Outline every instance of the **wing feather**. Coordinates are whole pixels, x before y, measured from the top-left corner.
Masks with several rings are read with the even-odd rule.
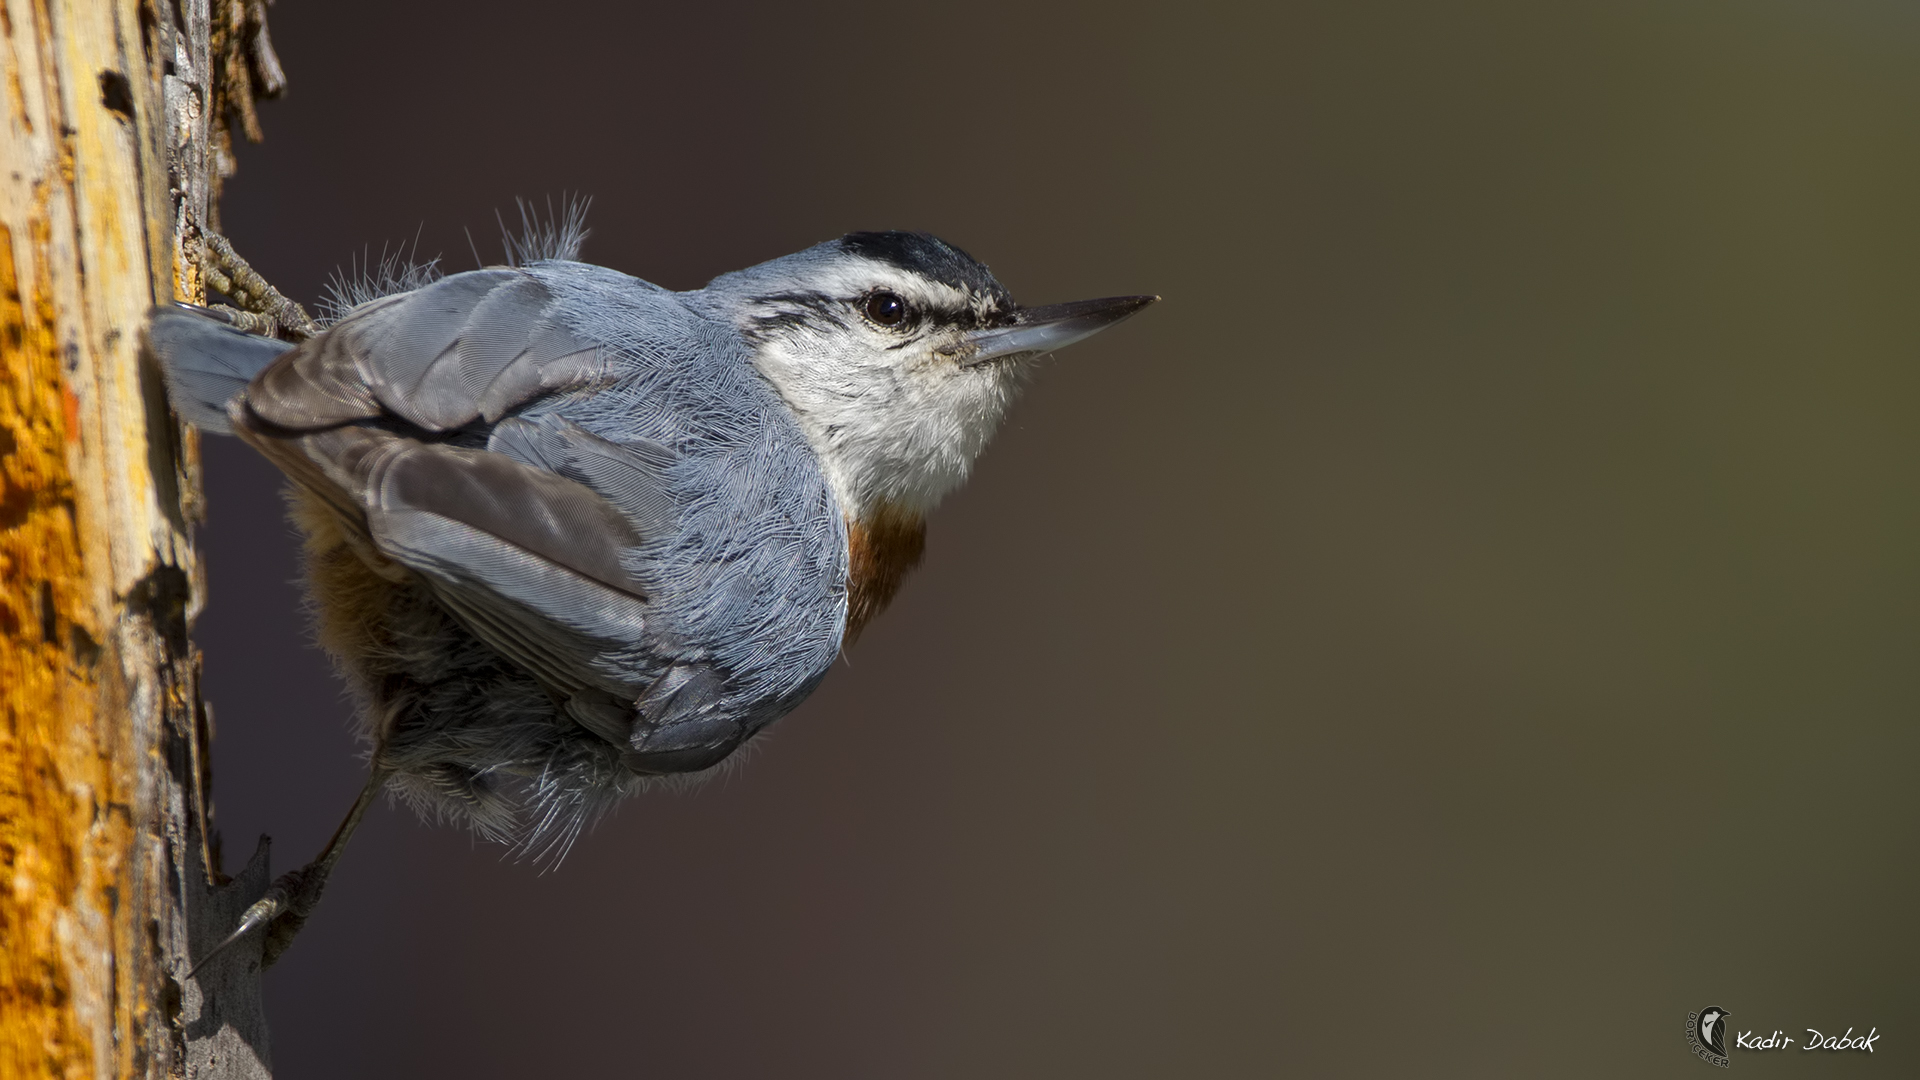
[[[496,426],[490,439],[489,449],[580,482],[606,499],[641,536],[661,536],[673,528],[678,511],[670,492],[668,473],[680,455],[660,443],[642,439],[618,443],[601,438],[565,418],[549,414],[536,420],[508,419]]]
[[[637,574],[643,542],[675,528],[677,509],[668,474],[678,455],[657,443],[614,444],[558,417],[500,419],[544,395],[602,371],[601,348],[554,324],[549,289],[515,269],[457,274],[416,292],[363,305],[325,333],[286,354],[255,378],[235,412],[237,429],[299,483],[322,497],[364,548],[419,575],[442,604],[488,645],[534,674],[564,699],[633,701],[644,688],[641,674],[606,662],[609,654],[630,654],[650,640],[647,589]],[[445,434],[483,420],[495,423],[485,450],[446,441]],[[597,733],[620,733],[607,708],[583,705]]]
[[[400,420],[428,434],[455,430],[484,417],[490,423],[542,395],[587,380],[602,370],[599,347],[555,325],[547,318],[554,298],[540,282],[511,269],[456,274],[415,292],[381,299],[355,309],[341,322],[262,372],[248,389],[247,406],[261,421],[289,431],[309,431],[383,417]]]
[[[513,270],[492,270],[453,275],[413,293],[406,302],[363,316],[349,316],[363,349],[359,352],[360,374],[376,398],[388,411],[429,431],[446,430],[465,421],[445,422],[443,416],[458,413],[457,401],[422,393],[422,384],[433,364],[454,347],[475,309],[491,292],[521,277]]]

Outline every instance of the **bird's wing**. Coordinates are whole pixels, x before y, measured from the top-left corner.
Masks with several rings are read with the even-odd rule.
[[[373,302],[264,370],[234,409],[235,428],[302,485],[322,497],[363,544],[423,577],[438,599],[481,639],[562,693],[633,701],[638,673],[606,657],[642,647],[648,636],[647,592],[633,571],[643,538],[671,527],[674,507],[666,476],[675,454],[661,445],[611,443],[558,418],[495,423],[485,448],[447,441],[444,434],[464,428],[470,433],[544,394],[595,379],[604,371],[603,349],[558,327],[547,315],[552,299],[544,285],[514,270],[490,270],[457,275],[415,292]]]
[[[363,304],[331,329],[264,371],[250,387],[247,406],[262,421],[289,431],[308,431],[387,416],[426,433],[443,433],[482,419],[492,422],[531,399],[554,390],[590,381],[605,369],[598,343],[582,341],[547,318],[554,297],[542,283],[516,270],[498,269],[457,274],[418,290]]]

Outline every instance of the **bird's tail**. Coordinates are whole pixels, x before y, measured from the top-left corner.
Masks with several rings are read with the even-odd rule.
[[[173,407],[183,420],[205,431],[231,434],[226,408],[227,402],[247,385],[258,372],[283,353],[294,347],[291,343],[247,333],[216,318],[183,306],[155,307],[150,316],[147,333],[150,346],[163,368]]]

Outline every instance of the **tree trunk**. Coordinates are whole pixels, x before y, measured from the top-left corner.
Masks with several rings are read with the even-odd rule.
[[[0,52],[7,121],[0,134],[0,338],[5,370],[0,384],[0,754],[0,1074],[7,1077],[266,1076],[268,1055],[258,1003],[259,946],[242,944],[190,981],[188,957],[202,955],[267,884],[264,844],[240,879],[216,882],[205,855],[208,721],[186,628],[200,592],[190,526],[198,511],[197,440],[172,420],[158,375],[139,344],[147,310],[156,302],[203,298],[199,235],[212,225],[220,178],[231,169],[228,123],[257,138],[252,97],[279,86],[259,0],[0,0]]]

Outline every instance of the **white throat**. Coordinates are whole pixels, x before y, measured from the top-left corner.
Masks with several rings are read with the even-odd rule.
[[[846,514],[852,520],[864,520],[886,507],[923,517],[966,478],[973,463],[999,425],[1019,388],[1018,373],[1001,364],[963,368],[926,350],[878,355],[824,335],[804,331],[767,340],[756,352],[756,365],[794,412]]]

